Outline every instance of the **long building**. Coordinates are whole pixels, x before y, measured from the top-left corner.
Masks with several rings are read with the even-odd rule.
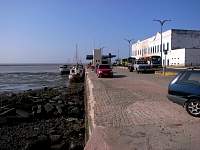
[[[162,33],[162,47],[163,50],[167,50],[166,61],[166,65],[169,66],[195,66],[200,65],[200,31],[196,30],[188,30],[172,29]],[[161,34],[157,32],[157,34],[151,37],[141,41],[138,41],[132,45],[132,57],[139,58],[153,56],[161,56],[161,50],[160,52],[161,46]],[[165,56],[165,55],[162,51],[162,64],[164,64]]]

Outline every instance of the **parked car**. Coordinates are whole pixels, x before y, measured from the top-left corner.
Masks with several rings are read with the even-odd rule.
[[[105,64],[101,64],[99,65],[98,65],[96,73],[98,78],[103,77],[113,77],[113,72],[111,67],[109,66],[111,65]]]
[[[200,117],[200,71],[194,70],[188,70],[186,71],[180,72],[171,82],[169,85],[168,90],[168,99],[185,107],[186,111],[191,115],[195,117]]]

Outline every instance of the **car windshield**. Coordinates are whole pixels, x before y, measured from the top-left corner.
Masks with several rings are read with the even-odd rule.
[[[110,69],[110,66],[108,65],[99,65],[99,69]]]
[[[147,61],[137,61],[137,64],[147,64]]]

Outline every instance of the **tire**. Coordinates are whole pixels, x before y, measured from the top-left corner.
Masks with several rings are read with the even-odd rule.
[[[99,78],[101,78],[101,75],[99,74],[96,76]]]
[[[188,103],[187,101],[185,107],[187,112],[192,116],[195,117],[200,117],[200,100],[195,99],[191,99],[193,100],[189,100]]]

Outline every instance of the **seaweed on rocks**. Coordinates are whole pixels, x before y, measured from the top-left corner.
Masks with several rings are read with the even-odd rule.
[[[84,136],[85,132],[84,117],[85,114],[84,109],[84,83],[72,83],[67,88],[63,86],[51,88],[46,87],[42,89],[38,90],[29,90],[25,92],[15,94],[11,93],[4,93],[0,95],[1,104],[0,111],[0,149],[10,149],[14,150],[23,149],[29,150],[40,149],[54,149],[58,150],[63,149],[84,149]]]

